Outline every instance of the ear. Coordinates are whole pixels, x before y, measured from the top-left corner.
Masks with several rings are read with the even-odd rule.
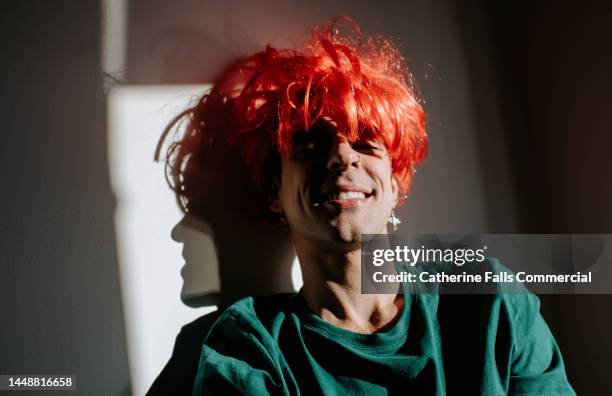
[[[399,183],[396,177],[394,176],[393,175],[391,179],[392,181],[392,190],[394,202],[394,207],[397,206],[397,205],[399,201]]]
[[[283,214],[283,209],[280,200],[279,196],[280,186],[280,181],[275,176],[268,190],[268,195],[269,209],[274,213]]]

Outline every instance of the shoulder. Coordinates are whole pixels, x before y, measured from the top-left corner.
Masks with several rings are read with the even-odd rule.
[[[229,307],[222,313],[209,332],[204,341],[201,352],[200,361],[194,386],[194,394],[210,393],[217,394],[254,394],[269,393],[271,389],[278,389],[282,386],[281,363],[280,353],[272,331],[273,323],[282,321],[285,309],[292,294],[279,294],[262,297],[248,297],[240,300]]]
[[[506,281],[513,272],[505,266],[495,257],[486,257],[483,262],[468,266],[458,267],[452,264],[436,263],[426,270],[430,272],[443,272],[456,275],[467,274],[478,275],[482,281],[478,282],[450,283],[439,289],[439,293],[425,294],[421,299],[433,301],[427,306],[436,311],[439,319],[450,325],[459,321],[490,331],[494,329],[500,332],[507,332],[509,336],[518,341],[528,333],[534,331],[534,322],[543,321],[540,314],[540,299],[526,288],[524,284],[514,281]]]
[[[447,330],[445,334],[453,343],[452,348],[468,354],[465,345],[472,346],[479,344],[487,371],[486,378],[494,378],[496,373],[508,373],[500,379],[505,393],[527,395],[545,395],[549,394],[568,395],[576,395],[567,379],[563,362],[559,348],[549,328],[540,312],[540,299],[522,284],[516,282],[507,284],[501,283],[494,283],[482,293],[458,295],[439,294],[440,302],[437,318],[441,321],[441,328]],[[475,271],[483,275],[488,272],[496,275],[513,273],[496,258],[488,257]],[[455,325],[464,322],[465,328]]]
[[[506,314],[508,318],[513,324],[516,330],[528,330],[533,322],[540,316],[540,299],[526,288],[524,284],[515,280],[515,273],[501,263],[500,260],[494,257],[487,257],[482,266],[481,272],[488,272],[493,275],[499,277],[498,281],[494,282],[495,290],[493,297],[494,307],[499,307],[501,314]],[[511,281],[504,281],[504,278],[511,279]]]
[[[226,309],[219,317],[210,330],[204,341],[204,345],[214,345],[221,346],[236,343],[251,342],[257,339],[264,347],[270,347],[274,344],[272,330],[275,324],[283,321],[292,297],[296,293],[284,293],[273,295],[243,298]]]

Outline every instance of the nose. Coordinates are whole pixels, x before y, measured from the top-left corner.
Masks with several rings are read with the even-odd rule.
[[[327,166],[329,170],[333,171],[346,170],[352,166],[356,166],[360,161],[360,155],[344,137],[339,137],[331,149],[329,155]]]
[[[172,229],[170,234],[171,238],[172,239],[176,242],[180,243],[184,241],[183,232],[183,230],[185,226],[185,222],[186,216],[184,216],[180,221],[176,223]]]

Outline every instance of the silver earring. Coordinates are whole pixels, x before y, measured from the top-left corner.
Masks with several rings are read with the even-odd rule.
[[[388,222],[393,225],[393,230],[395,231],[399,230],[398,229],[397,225],[402,223],[398,217],[397,218],[394,212],[394,209],[392,209],[390,218],[389,218]]]

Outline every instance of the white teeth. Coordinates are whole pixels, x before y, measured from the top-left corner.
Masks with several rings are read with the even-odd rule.
[[[342,192],[334,194],[332,194],[332,199],[335,200],[345,200],[354,199],[365,198],[365,194],[363,192],[349,191],[347,192]]]

